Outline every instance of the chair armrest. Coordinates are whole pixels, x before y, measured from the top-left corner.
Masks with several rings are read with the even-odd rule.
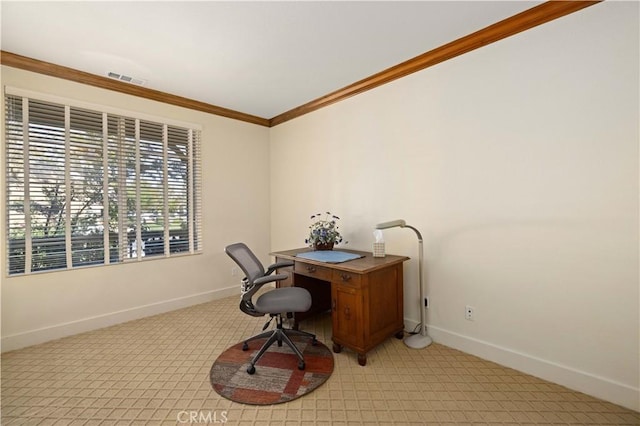
[[[253,281],[254,286],[261,286],[267,283],[276,281],[280,281],[288,278],[288,274],[277,274],[275,275],[266,275],[258,278]]]
[[[285,261],[281,261],[273,264],[268,267],[266,272],[265,275],[269,275],[275,271],[276,269],[286,267],[293,266],[295,262],[287,260]]]

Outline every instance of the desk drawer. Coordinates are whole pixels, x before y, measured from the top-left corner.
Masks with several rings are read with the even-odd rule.
[[[294,273],[316,278],[325,281],[331,281],[332,273],[331,269],[324,267],[297,261],[296,260],[294,267]]]
[[[344,271],[334,270],[332,272],[332,282],[348,284],[359,286],[361,282],[362,276],[361,274],[353,273]]]

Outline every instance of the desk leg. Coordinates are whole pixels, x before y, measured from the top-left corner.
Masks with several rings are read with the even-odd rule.
[[[358,364],[361,366],[366,366],[367,361],[367,357],[366,353],[359,353],[357,354]],[[340,353],[342,350],[342,345],[335,343],[333,343],[333,352],[336,353]]]
[[[367,360],[367,355],[365,354],[360,354],[359,352],[358,357],[358,362],[360,366],[366,366]]]

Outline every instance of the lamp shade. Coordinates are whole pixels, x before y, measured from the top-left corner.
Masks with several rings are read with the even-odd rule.
[[[396,227],[403,227],[407,226],[405,220],[393,220],[395,221],[391,221],[380,223],[376,225],[376,229],[384,229]]]

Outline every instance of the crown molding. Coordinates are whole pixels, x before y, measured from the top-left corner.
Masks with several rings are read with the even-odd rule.
[[[413,58],[331,93],[281,114],[270,119],[270,128],[277,125],[385,84],[479,48],[590,6],[597,4],[601,1],[550,1],[546,2],[473,33]]]
[[[198,101],[126,83],[100,76],[4,51],[0,51],[0,64],[135,96],[267,127],[272,127],[393,81],[524,31],[601,2],[604,0],[588,1],[552,1],[546,2],[473,33],[394,66],[269,119],[247,114]]]
[[[264,118],[251,115],[202,102],[127,83],[62,66],[30,58],[9,52],[0,51],[0,64],[76,82],[160,102],[216,115],[268,127],[270,121]]]

